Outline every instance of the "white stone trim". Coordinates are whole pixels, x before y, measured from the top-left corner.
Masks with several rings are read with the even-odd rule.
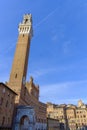
[[[29,34],[30,38],[31,37],[33,36],[32,23],[32,18],[31,14],[29,15],[28,13],[26,16],[25,14],[22,22],[23,23],[20,23],[18,28],[19,34]]]

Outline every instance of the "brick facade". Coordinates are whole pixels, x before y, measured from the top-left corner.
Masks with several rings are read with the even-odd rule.
[[[4,127],[2,128],[7,127],[9,128],[10,126],[11,128],[13,117],[14,106],[15,98],[17,94],[9,88],[9,87],[2,83],[0,83],[0,127]]]
[[[81,102],[81,99],[78,103],[78,106],[76,106],[72,104],[66,105],[67,104],[63,105],[59,105],[55,104],[57,105],[51,103],[47,103],[47,117],[54,118],[54,119],[58,119],[60,121],[58,122],[63,122],[63,124],[65,120],[65,122],[66,130],[68,129],[72,130],[76,130],[81,128],[82,130],[82,128],[87,129],[87,105],[85,105],[85,104]]]

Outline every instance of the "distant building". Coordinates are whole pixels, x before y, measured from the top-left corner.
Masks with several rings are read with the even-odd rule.
[[[87,130],[87,105],[85,105],[80,99],[78,102],[78,106],[76,106],[72,104],[67,104],[69,105],[63,104],[65,105],[60,105],[49,103],[47,103],[47,117],[53,118],[59,120],[59,122],[60,122],[64,123],[65,127],[66,130]]]
[[[87,108],[77,108],[76,111],[76,120],[77,128],[84,126],[87,126]]]
[[[57,105],[51,103],[47,103],[47,117],[59,120],[60,123],[63,123],[65,128],[66,128],[66,115],[65,111],[66,105],[65,104]]]
[[[82,100],[79,100],[77,106],[80,107],[84,106],[84,102],[83,104]]]
[[[66,111],[65,109],[66,115],[67,128],[69,128],[73,130],[77,129],[76,128],[76,122],[75,124],[76,116],[76,106],[72,104],[70,104],[66,106]]]
[[[57,119],[49,118],[47,118],[47,130],[64,130],[64,124],[59,122]]]

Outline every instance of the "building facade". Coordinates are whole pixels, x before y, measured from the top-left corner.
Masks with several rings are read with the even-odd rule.
[[[58,119],[60,123],[61,122],[64,123],[65,127],[66,130],[87,130],[87,105],[86,105],[80,100],[79,102],[78,100],[78,105],[76,106],[72,104],[64,105],[56,105],[51,103],[47,103],[47,117],[54,118],[54,119]]]
[[[13,114],[15,102],[15,99],[17,94],[6,85],[2,83],[0,83],[0,129],[9,128],[11,128],[13,118]]]
[[[60,123],[59,122],[57,119],[49,118],[47,118],[47,130],[64,130],[64,128],[62,124]]]
[[[66,107],[65,113],[66,111],[66,117],[67,127],[69,130],[69,128],[73,130],[76,129],[76,125],[75,121],[76,117],[76,106],[72,104],[68,105]]]
[[[65,104],[57,105],[51,103],[47,103],[47,117],[54,119],[60,120],[58,121],[61,123],[63,123],[65,128],[66,128],[66,115],[65,111],[66,105]]]

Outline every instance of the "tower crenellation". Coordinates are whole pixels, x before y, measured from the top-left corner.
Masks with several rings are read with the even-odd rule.
[[[30,14],[26,14],[25,16],[24,14],[23,20],[19,25],[18,32],[19,30],[19,34],[29,34],[32,38],[33,33],[32,26],[32,15]]]

